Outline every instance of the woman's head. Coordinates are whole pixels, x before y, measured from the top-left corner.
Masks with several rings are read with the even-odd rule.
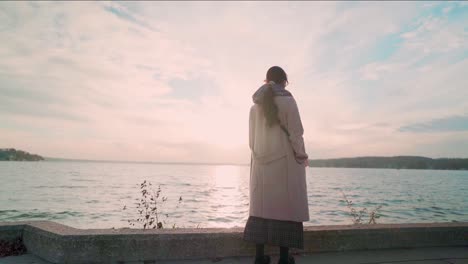
[[[269,69],[266,74],[266,82],[274,81],[277,84],[282,84],[286,85],[288,82],[287,76],[286,72],[280,67],[278,66],[274,66],[270,68]]]

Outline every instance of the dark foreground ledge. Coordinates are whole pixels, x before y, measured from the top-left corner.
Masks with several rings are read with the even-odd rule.
[[[254,254],[254,246],[241,240],[243,229],[238,228],[230,229],[182,229],[160,230],[116,229],[77,229],[49,221],[32,221],[30,222],[0,222],[0,240],[11,240],[21,237],[29,253],[33,254],[53,263],[123,263],[136,261],[146,263],[158,260],[193,259],[205,259],[238,256],[248,256]],[[438,247],[468,246],[468,222],[461,223],[405,224],[384,224],[353,226],[323,226],[305,227],[305,250],[298,251],[305,253],[378,249],[403,248]],[[274,247],[266,250],[277,252]]]

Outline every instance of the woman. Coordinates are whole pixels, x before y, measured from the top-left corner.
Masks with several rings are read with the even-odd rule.
[[[264,244],[280,246],[280,256],[279,263],[294,263],[294,258],[289,255],[289,247],[303,249],[303,222],[309,220],[307,189],[305,177],[305,168],[308,162],[308,156],[305,151],[303,136],[303,129],[296,102],[289,91],[285,90],[288,80],[285,71],[277,65],[269,69],[266,75],[266,84],[260,87],[253,95],[254,105],[250,108],[249,127],[249,143],[252,154],[250,178],[250,206],[249,217],[244,232],[244,240],[256,243],[256,252],[255,263],[265,264],[270,263],[270,257],[264,255]]]

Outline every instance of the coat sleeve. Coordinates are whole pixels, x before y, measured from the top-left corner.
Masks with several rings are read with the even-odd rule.
[[[255,130],[255,124],[254,107],[256,106],[252,106],[250,110],[249,117],[249,145],[251,150],[253,151],[254,149]]]
[[[291,98],[288,109],[287,114],[287,129],[289,133],[289,139],[295,154],[295,158],[298,163],[303,163],[308,159],[308,155],[306,154],[305,149],[303,135],[304,131],[301,120],[297,104],[294,98]]]

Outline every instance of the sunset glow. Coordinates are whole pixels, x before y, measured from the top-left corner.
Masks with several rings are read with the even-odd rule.
[[[252,103],[251,94],[264,82],[266,70],[273,65],[281,65],[289,75],[290,84],[287,88],[293,93],[299,106],[304,127],[306,148],[311,158],[327,158],[370,155],[421,155],[433,157],[468,157],[468,80],[465,73],[468,68],[468,4],[463,2],[311,2],[0,2],[0,147],[13,147],[50,157],[109,160],[236,163],[248,163],[250,159],[248,144],[248,112]],[[230,169],[222,167],[217,175],[230,173]]]

